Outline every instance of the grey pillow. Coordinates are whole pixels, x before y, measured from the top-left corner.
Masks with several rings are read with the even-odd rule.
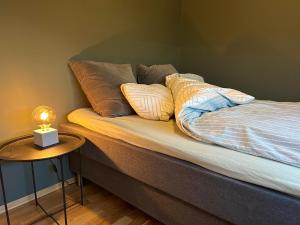
[[[95,111],[102,116],[107,117],[112,117],[128,115],[134,113],[134,111],[129,104],[121,92],[120,85],[124,83],[136,83],[136,80],[133,74],[131,64],[114,64],[101,62],[89,61],[70,61],[69,64],[79,82],[82,89],[92,106]]]
[[[165,85],[165,77],[168,75],[175,73],[177,73],[177,71],[174,67],[174,66],[170,64],[158,65],[146,66],[141,64],[137,66],[137,77],[138,83],[143,84],[161,84]]]

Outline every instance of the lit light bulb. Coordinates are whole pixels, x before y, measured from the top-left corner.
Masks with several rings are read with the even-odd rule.
[[[50,107],[48,106],[39,106],[35,108],[32,114],[34,122],[39,126],[41,127],[39,128],[46,130],[44,129],[50,128],[51,124],[52,123],[53,123],[56,117],[55,111]]]
[[[48,117],[48,113],[46,112],[42,112],[40,115],[40,119],[44,121],[46,121]]]

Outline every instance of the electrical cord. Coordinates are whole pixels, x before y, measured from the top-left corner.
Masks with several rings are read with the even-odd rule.
[[[56,174],[58,181],[62,182],[62,180],[60,176],[59,175],[57,165],[56,165],[54,161],[53,163],[53,159],[49,159],[49,160],[52,165],[52,167],[54,171]]]
[[[59,174],[58,170],[58,166],[57,165],[53,160],[54,159],[49,159],[49,160],[52,165],[53,170],[56,174],[57,178],[59,182],[62,182],[62,179]],[[71,184],[69,182],[65,180],[65,182],[68,186],[69,185]],[[56,157],[57,162],[58,164],[58,160]]]

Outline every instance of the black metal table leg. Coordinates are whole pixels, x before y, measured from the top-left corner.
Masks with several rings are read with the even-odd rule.
[[[31,166],[32,178],[34,191],[35,201],[35,205],[38,206],[37,194],[36,189],[35,174],[34,169],[34,165],[32,160],[31,162]]]
[[[82,171],[82,164],[81,153],[81,149],[79,149],[79,165],[80,163],[79,168],[79,176],[80,188],[80,192],[81,204],[83,207],[83,186]]]
[[[10,225],[10,220],[8,211],[7,202],[6,195],[5,191],[4,182],[2,171],[2,163],[0,160],[0,174],[1,184],[2,194],[4,202],[5,211],[6,215],[7,224]]]
[[[65,225],[67,225],[67,218],[66,199],[65,194],[64,179],[63,164],[62,157],[59,157],[60,165],[61,173],[62,185],[63,199],[64,215],[65,221]]]
[[[55,218],[54,219],[53,215],[49,214],[38,201],[37,194],[36,182],[35,177],[34,162],[32,161],[30,162],[31,164],[32,179],[34,191],[35,200],[35,204],[37,208],[38,207],[44,212],[46,216],[50,217],[55,223],[59,225],[59,224]]]

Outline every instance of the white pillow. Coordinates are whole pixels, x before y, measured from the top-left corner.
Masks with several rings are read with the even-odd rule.
[[[168,121],[174,112],[174,104],[172,95],[170,89],[162,85],[158,84],[153,84],[149,85],[132,83],[121,84],[121,90],[123,94],[129,103],[139,116],[146,119]]]
[[[196,74],[188,73],[183,74],[177,73],[175,73],[170,75],[167,77],[178,78],[182,78],[186,79],[197,80],[201,82],[204,82],[204,78],[201,76]]]

